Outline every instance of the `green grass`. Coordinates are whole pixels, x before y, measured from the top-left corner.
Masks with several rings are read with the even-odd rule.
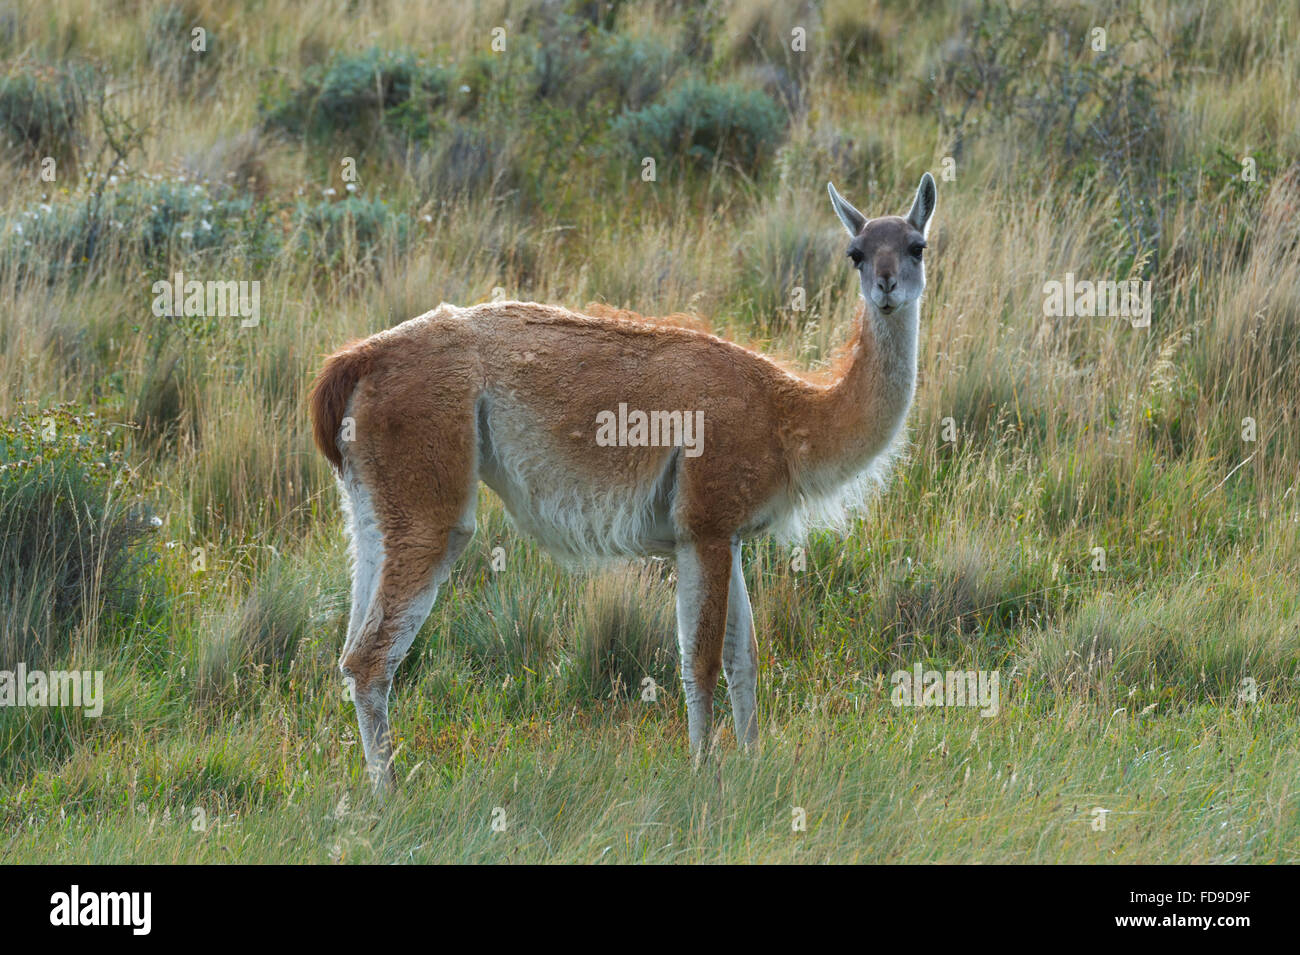
[[[263,4],[255,16],[224,0],[102,19],[87,0],[60,0],[43,13],[7,14],[1,40],[5,193],[0,202],[0,409],[22,461],[47,451],[56,521],[31,523],[29,465],[0,474],[0,528],[10,528],[0,601],[7,658],[104,671],[104,713],[0,707],[0,862],[1300,862],[1300,490],[1300,256],[1300,72],[1300,21],[1289,2],[1143,3],[1108,18],[1112,56],[1095,58],[1084,41],[1095,14],[1074,2],[816,3],[798,9],[808,53],[790,51],[788,3],[740,0],[710,6],[507,3]],[[302,398],[324,354],[439,304],[508,297],[701,316],[718,331],[819,374],[848,334],[857,295],[825,180],[871,215],[902,212],[923,169],[939,178],[910,449],[887,488],[843,537],[817,532],[796,549],[761,539],[743,551],[760,644],[760,752],[738,753],[721,691],[718,746],[693,769],[672,649],[673,565],[649,560],[573,576],[512,530],[497,499],[481,491],[478,531],[398,675],[391,704],[400,785],[382,806],[368,793],[353,714],[336,667],[348,608],[347,570],[334,480],[312,445]],[[1150,330],[1118,320],[1045,318],[1042,285],[1069,272],[1093,279],[1150,278],[1156,310]],[[179,270],[188,278],[261,281],[261,322],[154,317],[151,284]],[[1001,712],[892,706],[890,675],[914,666],[998,671]],[[93,410],[95,446],[42,444],[41,423]],[[46,553],[109,554],[61,569],[26,558],[28,537]],[[191,20],[212,33],[203,60],[185,52]],[[96,532],[118,521],[133,530],[107,551]],[[491,52],[491,27],[509,22],[506,52]],[[657,153],[657,180],[640,178],[646,149]],[[53,183],[38,176],[44,153],[58,160]],[[40,615],[58,585],[59,619]]]
[[[1200,706],[1152,715],[1041,701],[1009,707],[991,721],[968,712],[899,711],[876,691],[864,688],[858,696],[764,725],[768,736],[760,755],[727,752],[698,772],[691,770],[681,741],[682,721],[663,707],[628,704],[564,726],[561,714],[524,721],[486,700],[470,723],[459,706],[454,713],[422,712],[412,690],[397,694],[398,711],[423,723],[420,739],[407,740],[401,789],[381,807],[366,795],[357,776],[356,746],[345,739],[351,715],[331,702],[314,708],[320,722],[293,719],[274,734],[228,729],[221,745],[154,729],[135,759],[115,749],[71,764],[60,778],[36,778],[22,792],[30,811],[46,820],[15,827],[4,849],[5,862],[766,862],[1182,862],[1294,862],[1298,822],[1293,809],[1297,731],[1292,708],[1266,705],[1245,709]]]

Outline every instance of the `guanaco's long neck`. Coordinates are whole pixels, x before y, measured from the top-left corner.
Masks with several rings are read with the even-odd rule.
[[[902,425],[912,401],[916,382],[919,302],[913,302],[888,317],[867,305],[849,363],[844,375],[833,385],[812,398],[808,411],[807,454],[799,469],[807,469],[827,480],[846,480],[856,474],[887,447]]]

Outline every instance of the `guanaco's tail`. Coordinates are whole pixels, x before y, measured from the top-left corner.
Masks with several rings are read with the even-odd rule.
[[[309,397],[309,406],[315,443],[335,469],[342,470],[342,456],[337,444],[337,435],[350,398],[357,384],[371,369],[374,358],[374,350],[365,340],[350,343],[329,357],[314,382]]]

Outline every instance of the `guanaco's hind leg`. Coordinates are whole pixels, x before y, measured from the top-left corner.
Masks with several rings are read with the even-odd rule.
[[[737,741],[742,747],[749,748],[757,742],[758,734],[756,710],[757,662],[758,656],[751,606],[745,583],[741,561],[740,544],[738,540],[731,545],[731,571],[725,636],[723,650],[723,665],[733,712]]]
[[[381,790],[395,782],[394,753],[388,715],[388,699],[394,675],[431,610],[439,588],[449,576],[452,566],[472,536],[473,524],[445,529],[426,528],[414,534],[385,535],[385,549],[378,586],[355,636],[349,639],[340,658],[340,668],[351,688],[368,772],[375,787]]]
[[[728,617],[728,595],[731,577],[732,551],[728,541],[706,541],[684,544],[677,549],[677,624],[683,683],[687,706],[689,737],[692,753],[697,759],[703,755],[711,734],[713,699],[722,663],[724,641]]]
[[[358,419],[358,445],[348,452],[344,484],[351,498],[355,550],[353,604],[349,629],[339,666],[352,691],[368,772],[377,790],[396,781],[387,704],[393,676],[431,610],[439,588],[473,535],[477,464],[475,428],[472,415],[442,415],[443,422],[459,422],[459,427],[446,426],[430,440],[414,442],[408,432],[374,416]],[[364,534],[366,507],[373,516],[374,533]],[[431,414],[423,420],[439,420],[439,415]]]
[[[369,491],[352,468],[348,470],[339,480],[347,528],[352,577],[351,604],[345,646],[352,644],[374,598],[384,554],[382,537]]]

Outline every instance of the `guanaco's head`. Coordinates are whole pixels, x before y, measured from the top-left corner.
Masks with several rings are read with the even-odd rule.
[[[838,193],[832,183],[827,184],[834,210],[852,237],[847,253],[860,275],[861,291],[866,302],[882,314],[888,315],[919,299],[925,287],[923,256],[928,228],[936,203],[936,188],[932,177],[927,171],[921,179],[910,211],[903,217],[885,216],[869,220]]]

